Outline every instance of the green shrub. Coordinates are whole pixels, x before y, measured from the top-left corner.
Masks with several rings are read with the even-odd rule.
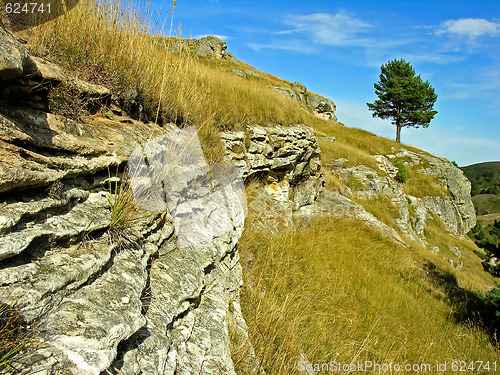
[[[480,291],[479,293],[479,297],[487,304],[491,306],[495,311],[495,315],[500,318],[500,284],[496,282],[495,283],[496,287],[488,292],[484,293]]]
[[[407,171],[405,165],[399,160],[397,160],[393,163],[396,168],[397,166],[398,171],[395,177],[395,180],[400,183],[406,183],[407,179]]]

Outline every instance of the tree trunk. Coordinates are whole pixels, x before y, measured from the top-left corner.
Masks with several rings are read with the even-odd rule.
[[[402,127],[398,124],[395,126],[397,127],[396,142],[400,143],[400,139],[401,129]]]

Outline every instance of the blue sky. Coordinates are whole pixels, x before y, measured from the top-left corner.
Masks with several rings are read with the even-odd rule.
[[[238,58],[262,70],[291,81],[299,81],[312,91],[330,98],[337,104],[337,118],[348,126],[358,127],[388,138],[395,138],[395,129],[389,120],[373,119],[365,104],[376,99],[372,85],[378,80],[381,64],[395,58],[403,58],[410,62],[421,76],[435,87],[438,98],[435,107],[438,113],[427,129],[402,129],[402,141],[464,165],[500,159],[500,1],[339,1],[297,1],[177,0],[174,15],[174,30],[184,37],[219,36],[227,42],[229,51]],[[153,1],[165,19],[169,19],[172,1]]]

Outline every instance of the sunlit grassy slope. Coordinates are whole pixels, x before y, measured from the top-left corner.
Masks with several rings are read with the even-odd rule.
[[[311,363],[329,363],[333,361],[344,363],[371,361],[379,363],[422,364],[458,360],[500,361],[498,352],[489,342],[487,332],[474,323],[480,310],[472,291],[491,283],[490,277],[483,272],[478,260],[468,253],[466,260],[467,268],[458,273],[440,258],[429,253],[423,248],[408,249],[383,239],[377,233],[354,220],[336,220],[324,218],[300,230],[271,235],[253,230],[250,223],[239,246],[244,268],[243,307],[259,359],[268,374],[298,374],[298,363],[305,355]],[[454,243],[437,223],[432,223],[428,235],[431,242]]]
[[[370,360],[380,363],[422,364],[458,360],[500,361],[499,353],[490,343],[489,330],[478,323],[485,314],[474,293],[493,285],[492,277],[483,271],[478,257],[472,253],[474,246],[470,241],[453,238],[437,220],[430,220],[425,231],[429,244],[445,249],[450,245],[459,246],[464,254],[464,269],[458,273],[441,257],[416,244],[407,248],[382,239],[378,233],[353,220],[321,219],[299,230],[270,235],[255,228],[251,214],[239,246],[244,270],[243,308],[259,361],[268,374],[296,374],[298,361],[306,357],[313,363],[336,361],[347,363]],[[122,3],[83,1],[67,15],[34,30],[30,43],[32,51],[61,64],[88,80],[110,87],[116,95],[125,97],[128,91],[137,90],[154,119],[157,112],[161,120],[196,125],[205,139],[216,138],[219,131],[229,129],[244,129],[246,125],[305,124],[317,130],[324,165],[338,158],[348,158],[346,166],[365,165],[376,168],[374,155],[392,153],[391,148],[401,145],[368,132],[319,119],[295,103],[280,96],[270,86],[276,85],[287,86],[288,82],[261,72],[259,77],[240,78],[234,75],[232,69],[255,69],[242,62],[202,58],[187,54],[172,54],[150,35],[151,21],[138,18],[139,12]],[[410,170],[408,194],[438,195],[443,193],[436,181]],[[392,226],[397,209],[381,200],[361,203],[379,219]],[[343,191],[345,184],[327,173],[327,188]],[[320,136],[336,136],[334,144]],[[156,29],[169,28],[169,20],[166,25],[157,25]]]
[[[107,86],[118,96],[126,97],[134,90],[138,92],[151,121],[170,121],[182,124],[195,124],[201,131],[203,136],[212,137],[221,130],[241,129],[250,124],[273,125],[305,124],[313,127],[321,134],[336,135],[336,147],[326,151],[328,157],[346,157],[351,165],[361,164],[376,166],[372,154],[389,153],[390,147],[399,145],[392,141],[378,137],[368,132],[323,120],[310,113],[296,103],[277,94],[271,86],[288,86],[289,82],[263,72],[259,72],[260,77],[241,78],[232,73],[233,69],[256,69],[243,62],[223,60],[169,52],[155,37],[151,37],[150,30],[169,30],[169,19],[163,25],[153,24],[151,20],[138,17],[148,11],[132,8],[132,2],[99,2],[87,0],[81,2],[66,15],[33,30],[30,40],[30,47],[33,53],[46,57],[62,65],[89,81]]]

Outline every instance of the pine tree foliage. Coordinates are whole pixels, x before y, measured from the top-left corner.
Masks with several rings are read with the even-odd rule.
[[[392,124],[396,126],[397,130],[396,141],[400,142],[400,132],[403,127],[428,127],[431,121],[437,113],[433,108],[437,98],[435,91],[428,81],[424,82],[411,65],[403,59],[399,60],[395,59],[382,65],[378,83],[374,84],[375,92],[379,98],[372,103],[367,103],[369,110],[373,112],[371,116],[385,119],[392,118]]]

